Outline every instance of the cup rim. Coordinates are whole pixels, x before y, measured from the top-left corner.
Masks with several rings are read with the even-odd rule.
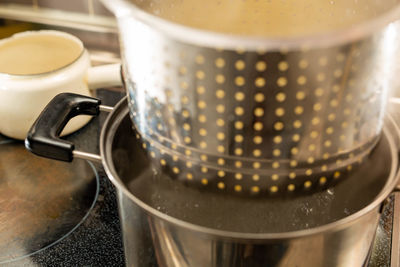
[[[61,36],[70,40],[74,42],[79,45],[81,50],[79,55],[72,61],[65,65],[53,70],[45,72],[32,74],[13,74],[4,72],[0,72],[0,77],[24,79],[40,77],[50,75],[63,70],[67,68],[75,63],[81,59],[85,53],[86,50],[81,40],[75,36],[71,34],[65,32],[53,30],[39,30],[37,31],[27,31],[14,34],[7,38],[0,40],[0,46],[4,44],[13,39],[33,35],[44,35]]]

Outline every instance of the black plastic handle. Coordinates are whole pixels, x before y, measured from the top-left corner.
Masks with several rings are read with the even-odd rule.
[[[63,161],[72,161],[73,157],[74,144],[70,142],[60,139],[60,134],[70,119],[78,115],[90,115],[97,116],[99,113],[100,100],[91,97],[70,93],[61,93],[53,98],[51,101],[42,112],[33,125],[28,133],[25,143],[26,148],[35,154],[40,156]]]

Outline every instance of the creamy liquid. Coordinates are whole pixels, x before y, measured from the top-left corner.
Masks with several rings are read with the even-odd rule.
[[[26,35],[18,36],[11,38],[5,42],[0,44],[0,73],[4,73],[18,75],[32,75],[50,72],[61,68],[75,61],[80,55],[83,49],[81,45],[75,41],[59,35],[37,34],[28,34]]]
[[[233,34],[263,36],[283,36],[283,37],[309,34],[340,29],[376,16],[392,8],[397,4],[399,0],[155,0],[151,1],[135,0],[135,4],[146,11],[165,19],[188,26],[206,30]]]

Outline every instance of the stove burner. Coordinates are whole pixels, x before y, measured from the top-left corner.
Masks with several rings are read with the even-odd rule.
[[[75,160],[72,164],[52,161],[37,157],[26,151],[23,144],[0,136],[0,265],[5,263],[14,262],[23,258],[31,256],[59,242],[71,233],[86,219],[96,202],[99,191],[99,177],[93,165],[87,161]]]

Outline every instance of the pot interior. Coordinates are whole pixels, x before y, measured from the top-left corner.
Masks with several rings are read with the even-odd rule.
[[[111,117],[105,127],[105,135],[103,139],[106,143],[103,155],[107,164],[119,186],[125,186],[133,196],[134,201],[140,200],[139,206],[147,205],[151,212],[159,211],[174,218],[197,225],[220,230],[245,233],[277,233],[294,231],[321,226],[339,220],[357,212],[370,204],[395,180],[393,168],[397,168],[397,160],[392,157],[394,148],[386,131],[374,150],[357,171],[352,172],[334,187],[313,194],[281,198],[247,198],[230,195],[219,194],[185,186],[182,182],[173,179],[162,173],[158,173],[136,139],[128,113],[126,102],[122,102]]]

